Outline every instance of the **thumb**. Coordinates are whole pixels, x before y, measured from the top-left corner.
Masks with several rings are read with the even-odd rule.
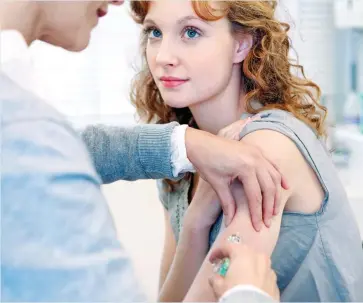
[[[224,293],[223,288],[223,279],[220,275],[216,274],[215,274],[209,278],[209,285],[210,285],[217,300],[221,299],[220,298],[223,294]]]
[[[236,209],[236,205],[229,186],[225,183],[218,183],[220,182],[213,184],[212,182],[211,184],[214,189],[219,197],[222,209],[224,214],[226,218],[226,226],[228,226],[231,222],[235,214]]]

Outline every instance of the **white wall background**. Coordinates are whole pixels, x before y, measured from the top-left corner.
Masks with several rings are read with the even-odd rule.
[[[324,94],[334,94],[335,69],[334,62],[336,61],[334,48],[335,46],[335,35],[334,20],[332,0],[280,0],[280,6],[279,15],[291,25],[290,36],[292,40],[294,49],[297,51],[299,63],[303,65],[307,77],[319,84]]]
[[[126,182],[121,181],[104,187],[104,192],[107,199],[113,215],[119,235],[120,240],[130,254],[133,261],[137,277],[146,294],[148,295],[150,302],[156,301],[157,297],[159,270],[164,240],[164,223],[163,208],[157,197],[157,193],[155,181],[149,181]]]
[[[135,66],[138,62],[138,41],[140,31],[138,26],[134,23],[129,14],[128,6],[119,7],[110,7],[108,16],[101,19],[98,27],[93,31],[89,47],[81,53],[71,53],[59,48],[51,46],[41,42],[36,42],[31,48],[34,61],[35,74],[38,84],[38,91],[49,100],[61,111],[70,116],[99,115],[109,115],[130,114],[135,111],[129,103],[128,93],[131,79],[135,74]]]
[[[88,123],[103,122],[113,124],[128,125],[134,123],[134,108],[130,105],[128,96],[131,78],[135,75],[134,67],[138,62],[139,54],[138,50],[139,30],[128,14],[128,6],[119,7],[110,7],[109,15],[100,22],[99,26],[93,33],[89,48],[81,53],[71,53],[39,42],[31,47],[38,92],[57,108],[71,118],[76,123]],[[155,183],[151,181],[129,182],[118,182],[103,188],[114,217],[121,241],[130,253],[135,265],[135,269],[142,285],[150,300],[156,300],[158,275],[164,230],[162,208],[157,198]],[[307,75],[320,84],[325,94],[334,94],[335,76],[334,63],[337,59],[333,50],[335,46],[332,15],[328,4],[333,0],[282,0],[282,5],[278,14],[292,25],[291,35],[301,63],[305,65]]]

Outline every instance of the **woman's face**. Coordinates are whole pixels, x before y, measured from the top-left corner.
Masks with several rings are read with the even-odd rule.
[[[107,14],[108,5],[109,1],[50,1],[41,3],[42,8],[43,24],[44,28],[40,40],[56,45],[71,51],[80,51],[87,47],[89,43],[92,29],[98,24],[99,19]],[[123,1],[112,1],[120,5]]]
[[[225,90],[231,79],[233,66],[244,60],[239,53],[239,44],[232,34],[229,20],[225,18],[212,22],[208,22],[198,17],[195,12],[190,1],[181,1],[159,0],[151,3],[143,24],[148,38],[146,49],[147,62],[152,75],[165,103],[170,106],[176,108],[188,107],[207,100],[217,97]],[[218,5],[217,1],[214,5]]]

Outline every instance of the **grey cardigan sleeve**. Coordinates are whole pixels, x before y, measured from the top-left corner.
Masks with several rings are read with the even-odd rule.
[[[161,179],[163,178],[174,179],[171,157],[172,150],[171,141],[172,130],[179,124],[174,122],[169,124],[159,125],[142,125],[130,128],[125,128],[112,126],[98,125],[89,126],[81,131],[81,135],[92,157],[96,169],[104,184],[110,183],[119,180],[127,180],[131,181],[139,179]]]

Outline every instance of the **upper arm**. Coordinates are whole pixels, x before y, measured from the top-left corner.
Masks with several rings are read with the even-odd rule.
[[[176,250],[176,242],[174,234],[172,228],[170,220],[170,216],[169,212],[165,209],[164,211],[165,225],[165,229],[164,246],[162,258],[161,263],[159,281],[159,291],[160,291],[165,281],[173,261]]]
[[[232,222],[228,227],[221,230],[211,250],[225,241],[232,234],[240,233],[239,234],[243,242],[258,250],[267,254],[271,255],[275,247],[279,234],[282,216],[282,210],[278,215],[274,217],[270,228],[263,227],[260,232],[256,232],[252,225],[246,198],[242,185],[234,182],[232,192],[237,204],[237,212]],[[283,191],[281,199],[281,209],[283,209],[287,201],[294,193],[297,187],[297,183],[300,179],[296,177],[296,169],[301,165],[295,161],[302,157],[292,141],[283,135],[273,131],[264,130],[254,132],[244,137],[242,141],[259,147],[267,158],[274,162],[281,172],[287,178],[290,188],[288,191]],[[208,283],[208,279],[212,274],[212,268],[208,260],[210,254],[208,254],[195,280],[186,297],[186,301],[214,301],[216,300]]]
[[[131,263],[119,243],[106,202],[101,192],[100,181],[93,168],[86,150],[78,137],[69,129],[61,124],[44,120],[19,122],[3,128],[2,137],[2,207],[1,212],[3,245],[1,249],[2,257],[2,297],[7,301],[65,301],[74,300],[81,301],[112,300],[116,301],[127,298],[134,300],[140,298],[133,275]]]

